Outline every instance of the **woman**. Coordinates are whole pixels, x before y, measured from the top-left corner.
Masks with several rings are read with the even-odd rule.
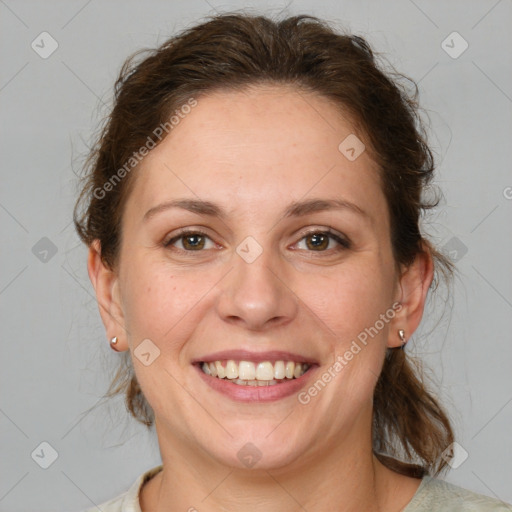
[[[91,158],[86,181],[75,214],[75,226],[89,249],[88,268],[111,347],[126,359],[109,393],[125,392],[130,414],[149,427],[155,425],[163,464],[142,475],[126,493],[100,506],[104,512],[258,510],[357,511],[510,510],[506,505],[435,479],[450,461],[453,433],[446,414],[415,373],[403,347],[419,325],[435,274],[448,276],[452,267],[419,232],[418,218],[429,205],[422,198],[434,170],[432,155],[422,136],[414,97],[380,70],[367,43],[359,37],[339,34],[315,18],[301,15],[276,23],[264,17],[222,14],[173,38],[138,63],[127,61],[116,84],[115,105]]]

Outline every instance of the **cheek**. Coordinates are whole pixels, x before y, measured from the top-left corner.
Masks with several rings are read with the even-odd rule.
[[[211,286],[207,286],[209,281],[190,274],[185,277],[175,273],[164,265],[156,263],[152,264],[150,258],[146,258],[144,265],[133,265],[127,268],[124,290],[124,307],[125,321],[129,335],[133,342],[137,343],[138,339],[149,338],[159,346],[168,347],[170,342],[177,337],[176,333],[182,330],[189,320],[201,298]]]
[[[306,303],[321,321],[317,323],[327,327],[325,341],[329,343],[330,363],[325,366],[318,379],[330,382],[325,386],[326,392],[318,392],[319,398],[315,398],[317,406],[324,409],[325,416],[331,418],[335,425],[344,425],[348,416],[356,417],[358,411],[371,405],[373,393],[385,354],[389,322],[394,316],[392,305],[392,280],[384,278],[377,261],[372,266],[348,266],[330,280],[322,280]],[[317,391],[310,388],[313,396]],[[385,320],[380,319],[387,313]],[[321,384],[317,389],[323,389]]]
[[[302,280],[300,296],[308,306],[324,323],[331,335],[337,334],[338,343],[344,344],[357,337],[359,333],[372,326],[392,305],[393,289],[392,274],[384,269],[382,263],[372,258],[368,257],[342,265],[330,275],[324,276],[317,276],[313,281],[307,278]]]
[[[394,317],[395,312],[392,307],[393,289],[393,273],[384,270],[382,262],[369,258],[365,263],[362,259],[353,264],[348,264],[329,279],[318,280],[315,291],[305,302],[317,317],[322,320],[321,325],[327,326],[325,339],[329,344],[331,363],[325,371],[325,379],[332,379],[333,385],[329,394],[329,400],[337,401],[343,397],[354,405],[367,403],[373,395],[373,390],[380,372],[385,353],[390,319]]]

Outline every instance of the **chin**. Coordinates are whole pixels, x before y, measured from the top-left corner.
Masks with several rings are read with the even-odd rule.
[[[296,436],[290,433],[289,428],[276,428],[277,423],[271,423],[265,422],[264,426],[235,430],[229,430],[233,436],[219,440],[212,439],[209,446],[203,446],[204,450],[209,451],[218,462],[226,466],[255,471],[260,470],[273,470],[285,467],[297,460],[306,449],[308,443],[306,439],[299,440]]]

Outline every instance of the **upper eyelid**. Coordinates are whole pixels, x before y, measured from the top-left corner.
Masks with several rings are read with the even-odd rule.
[[[328,227],[324,227],[326,228],[311,228],[304,232],[302,232],[302,237],[306,236],[310,234],[319,233],[324,233],[329,235],[338,236],[338,237],[347,239],[347,238],[343,233],[339,232],[338,231]]]

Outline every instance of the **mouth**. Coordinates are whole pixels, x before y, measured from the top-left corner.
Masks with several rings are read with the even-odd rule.
[[[281,384],[302,377],[312,366],[305,362],[288,361],[284,360],[268,361],[259,361],[236,360],[230,359],[228,360],[204,361],[199,363],[202,372],[207,375],[217,379],[230,381],[232,383],[239,386],[271,386]]]
[[[200,378],[208,387],[232,400],[240,402],[269,402],[279,400],[299,393],[302,388],[308,385],[319,366],[317,361],[298,354],[279,351],[257,352],[242,350],[231,350],[213,354],[196,359],[193,364]]]

